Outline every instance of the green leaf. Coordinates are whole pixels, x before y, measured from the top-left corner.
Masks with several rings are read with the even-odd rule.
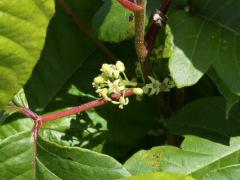
[[[239,127],[240,119],[240,104],[237,105],[233,108],[228,120],[226,120],[225,115],[225,100],[221,97],[207,97],[209,98],[200,99],[191,103],[187,105],[178,112],[175,117],[168,122],[168,126],[173,133],[178,134],[182,134],[180,135],[190,134],[199,136],[210,139],[214,141],[219,142],[224,144],[228,144],[230,138],[236,136],[240,135],[240,125]]]
[[[191,175],[197,179],[203,179],[203,177],[209,174],[222,168],[227,167],[231,165],[239,165],[240,163],[239,155],[240,149],[240,137],[231,138],[229,145],[224,145],[212,142],[212,141],[192,136],[187,136],[183,142],[180,148],[173,147],[169,146],[165,146],[155,147],[149,150],[142,150],[133,155],[124,165],[133,175],[140,174],[146,172],[167,172],[178,173],[187,175]]]
[[[213,80],[221,94],[223,95],[227,102],[226,103],[225,115],[227,120],[229,117],[230,112],[233,107],[240,101],[240,97],[232,93],[227,87],[217,74],[215,70],[212,68],[210,68],[208,72],[208,76]]]
[[[32,72],[33,68],[37,62],[39,58],[45,41],[45,37],[48,24],[54,12],[54,1],[52,0],[47,1],[23,0],[14,0],[10,1],[6,0],[2,0],[0,3],[0,68],[1,75],[0,80],[0,108],[6,105],[13,97],[22,87],[26,82],[29,78]]]
[[[212,65],[215,69],[218,75],[232,92],[238,95],[240,89],[240,85],[239,81],[240,77],[238,73],[239,63],[239,50],[238,52],[240,42],[239,35],[239,31],[240,29],[237,22],[239,22],[240,18],[234,15],[238,10],[240,6],[240,1],[226,1],[222,0],[218,1],[212,0],[206,1],[200,0],[196,2],[193,2],[192,7],[197,10],[194,17],[183,12],[173,13],[170,17],[168,22],[171,28],[174,38],[175,49],[170,57],[169,68],[172,76],[178,87],[190,86],[194,84],[207,72],[208,68]],[[229,17],[234,17],[230,22]]]
[[[240,77],[239,70],[240,65],[239,64],[239,57],[240,55],[238,50],[240,46],[240,29],[239,25],[240,17],[235,15],[239,10],[240,6],[240,2],[232,0],[233,1],[226,1],[222,0],[216,1],[213,0],[209,1],[200,0],[192,4],[195,6],[197,13],[201,16],[217,24],[222,28],[220,28],[221,34],[221,40],[219,43],[219,51],[217,61],[214,62],[213,66],[216,72],[219,77],[231,92],[239,96],[240,89],[240,85],[239,81]]]
[[[115,0],[107,0],[109,1],[105,1],[104,5],[100,8],[94,16],[92,23],[92,28],[94,33],[97,35],[98,39],[105,41],[112,42],[120,42],[120,41],[132,38],[134,34],[134,13],[130,11],[123,7],[120,3]]]
[[[26,95],[30,106],[32,110],[39,111],[43,111],[46,107],[54,98],[59,91],[64,85],[71,77],[82,65],[84,61],[86,61],[89,56],[95,52],[95,47],[87,36],[79,28],[74,22],[71,16],[69,16],[64,12],[62,7],[57,3],[56,12],[49,26],[47,34],[46,43],[44,49],[42,53],[41,58],[34,70],[32,75],[25,88]],[[88,26],[92,16],[96,9],[102,2],[97,0],[85,1],[69,1],[65,1],[73,8],[76,13],[84,23]]]
[[[95,34],[96,34],[97,38],[103,41],[116,43],[133,38],[135,33],[134,31],[135,27],[134,17],[134,13],[124,7],[118,2],[115,0],[106,0],[103,5],[96,13],[93,18],[92,25],[92,29]],[[145,21],[145,25],[147,26],[150,16],[151,18],[152,13],[161,3],[161,1],[157,0],[149,0],[147,4],[147,9]]]
[[[227,166],[223,168],[220,168],[215,171],[213,171],[209,173],[202,178],[205,180],[230,180],[228,179],[234,180],[238,180],[239,175],[240,171],[240,165],[234,165],[230,166]]]
[[[27,100],[25,94],[24,89],[21,89],[14,97],[12,100],[12,103],[17,106],[22,107],[29,108]]]
[[[32,174],[33,152],[33,139],[31,135],[32,133],[29,131],[23,131],[9,137],[3,140],[0,140],[0,151],[1,155],[0,159],[0,163],[1,179],[11,179],[15,178],[24,179],[30,179],[32,178]],[[1,130],[1,134],[3,132],[2,128]]]
[[[171,30],[170,36],[173,35],[173,42],[175,46],[170,57],[169,64],[169,68],[171,75],[175,82],[178,88],[194,85],[206,72],[211,65],[217,58],[218,52],[215,46],[218,46],[220,35],[219,27],[209,21],[196,17],[191,16],[184,12],[180,11],[170,16],[168,22],[169,26]]]
[[[44,141],[40,137],[38,145],[38,158],[37,162],[36,177],[40,179],[97,179],[113,179],[130,176],[130,173],[119,163],[111,157],[88,150],[80,148],[63,147],[55,144]],[[1,179],[8,179],[19,178],[22,179],[31,179],[33,176],[33,139],[31,130],[32,128],[32,120],[28,119],[20,119],[18,120],[10,121],[0,126],[0,150],[1,154],[0,161]]]
[[[146,174],[136,175],[138,176],[133,176],[125,178],[121,178],[120,180],[147,180],[145,179],[150,180],[168,180],[172,179],[177,180],[193,180],[193,178],[192,177],[179,174],[169,173],[144,173]]]
[[[106,155],[101,154],[88,150],[80,148],[63,147],[55,145],[51,143],[43,141],[40,141],[38,148],[38,155],[39,161],[44,164],[45,167],[54,174],[61,179],[103,179],[101,180],[110,179],[114,179],[127,176],[130,176],[130,174],[122,165],[112,158]]]

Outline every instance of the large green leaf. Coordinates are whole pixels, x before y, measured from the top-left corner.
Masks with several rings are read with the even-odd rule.
[[[112,158],[106,155],[103,155],[86,149],[76,148],[64,147],[39,139],[38,148],[38,157],[37,162],[36,177],[40,179],[106,179],[114,179],[131,175],[122,165]],[[24,179],[31,179],[33,176],[33,141],[31,129],[32,129],[32,121],[29,119],[20,119],[18,120],[10,121],[0,126],[0,150],[1,154],[0,161],[1,179],[11,179],[15,178]]]
[[[39,62],[35,68],[31,77],[25,88],[30,107],[35,110],[42,111],[49,103],[55,96],[58,92],[71,77],[78,69],[87,58],[94,52],[95,48],[90,39],[86,36],[84,32],[80,30],[78,26],[74,23],[73,19],[65,13],[62,7],[57,3],[56,13],[51,22],[48,31],[47,36],[46,43]],[[96,9],[102,3],[98,0],[86,1],[88,0],[80,1],[66,1],[70,6],[74,8],[75,13],[80,16],[80,18],[88,27],[91,20],[91,18]]]
[[[239,95],[240,91],[240,82],[239,84],[240,76],[239,72],[240,64],[240,54],[238,50],[240,47],[240,25],[239,27],[240,16],[236,15],[240,7],[240,2],[233,0],[229,1],[219,0],[220,1],[212,0],[207,2],[203,0],[199,0],[201,1],[194,2],[193,6],[194,5],[198,14],[214,22],[220,26],[221,37],[221,41],[219,43],[219,48],[218,59],[214,62],[213,66],[215,69],[218,75],[223,82],[233,93]]]
[[[172,179],[177,180],[193,180],[193,178],[192,177],[179,174],[169,173],[158,173],[154,172],[156,173],[147,173],[135,176],[128,177],[119,179],[122,180],[147,180],[145,179],[150,180],[168,180]]]
[[[196,83],[207,71],[210,66],[217,58],[218,53],[217,49],[220,36],[219,27],[208,21],[197,17],[191,16],[184,12],[179,11],[170,16],[168,23],[171,30],[171,34],[169,34],[173,36],[173,42],[175,46],[170,57],[169,66],[170,73],[178,87],[190,86]]]
[[[193,102],[187,105],[178,112],[175,117],[168,122],[168,126],[173,133],[178,134],[182,134],[180,135],[190,134],[199,136],[207,138],[221,143],[228,144],[230,138],[234,136],[240,136],[240,113],[239,108],[240,110],[240,104],[236,105],[232,110],[228,120],[226,120],[225,115],[225,107],[226,107],[224,99],[221,97],[209,97],[207,98],[201,99]]]
[[[232,15],[237,12],[240,6],[240,1],[208,0],[210,1],[199,0],[201,1],[194,1],[193,6],[196,10],[195,16],[188,15],[182,12],[174,13],[169,17],[169,24],[173,33],[174,39],[175,49],[170,59],[169,67],[172,75],[178,87],[190,86],[196,83],[208,69],[212,64],[218,75],[233,93],[238,94],[240,87],[239,81],[240,77],[238,73],[239,65],[239,50],[238,52],[240,42],[239,35],[239,16]],[[229,21],[229,17],[231,17],[231,21]]]
[[[54,174],[61,179],[103,179],[101,180],[110,179],[114,179],[127,176],[130,176],[130,174],[122,165],[112,158],[106,155],[100,154],[89,150],[78,148],[64,147],[58,146],[48,142],[41,141],[38,146],[38,157],[42,164],[50,171]]]
[[[33,68],[38,60],[44,44],[47,27],[50,20],[54,12],[54,1],[52,0],[47,1],[23,0],[1,0],[0,5],[0,70],[1,74],[0,79],[0,108],[7,104],[26,82],[29,78],[31,74]]]
[[[157,172],[155,171],[164,172],[180,173],[182,174],[191,175],[197,179],[202,179],[206,176],[222,169],[231,165],[239,165],[240,163],[239,155],[240,149],[240,137],[232,138],[229,145],[224,145],[220,144],[204,139],[197,137],[191,136],[187,136],[183,142],[180,148],[173,147],[169,146],[165,146],[155,147],[149,150],[142,150],[133,155],[124,165],[132,174],[138,174],[146,172]],[[232,179],[238,179],[237,171],[235,168],[235,178]],[[229,172],[225,171],[226,175]]]

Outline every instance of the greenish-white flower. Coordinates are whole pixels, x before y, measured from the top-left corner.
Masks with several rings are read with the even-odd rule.
[[[107,88],[103,88],[101,89],[97,89],[96,92],[97,94],[98,92],[99,96],[104,98],[105,100],[110,101],[112,100],[108,97],[108,89]]]
[[[118,101],[112,101],[113,104],[118,104],[120,109],[123,109],[123,106],[127,105],[129,103],[129,99],[124,97],[125,96],[121,96]]]
[[[121,90],[122,92],[125,88],[125,87],[122,83],[121,85],[120,79],[118,79],[112,82],[108,80],[107,84],[108,83],[109,90],[108,88],[108,93],[110,94],[114,93],[112,94],[117,94],[121,93]]]

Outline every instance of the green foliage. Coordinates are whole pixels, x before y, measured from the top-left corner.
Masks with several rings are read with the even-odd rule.
[[[22,87],[30,77],[33,68],[36,64],[39,58],[45,41],[46,31],[49,21],[54,13],[54,4],[53,0],[51,0],[44,2],[38,2],[34,0],[20,0],[7,1],[5,0],[0,2],[0,12],[1,16],[0,21],[0,69],[1,74],[0,83],[0,108],[6,105],[13,97]]]
[[[168,13],[167,27],[158,32],[155,45],[155,52],[151,54],[149,59],[154,66],[150,81],[145,84],[135,75],[137,58],[134,46],[134,13],[127,10],[115,0],[84,0],[80,1],[62,0],[1,0],[0,5],[0,163],[1,179],[90,179],[124,179],[128,180],[155,179],[174,179],[178,180],[205,179],[229,179],[238,180],[240,175],[240,104],[240,75],[239,71],[240,51],[239,35],[240,31],[239,1],[209,0],[190,1],[186,0],[173,0]],[[102,64],[114,64],[118,61],[123,61],[128,79],[123,78],[124,83],[129,82],[134,83],[134,87],[146,87],[156,96],[132,97],[123,111],[110,103],[104,106],[90,109],[79,114],[75,114],[42,124],[39,134],[36,164],[34,162],[34,140],[32,131],[34,121],[15,112],[23,109],[11,109],[8,105],[17,105],[23,107],[29,107],[32,111],[42,115],[66,110],[99,98],[91,84],[98,75]],[[159,7],[162,1],[156,0],[148,0],[146,19],[146,32],[151,27],[151,15],[155,9]],[[112,54],[106,53],[106,47]],[[116,58],[109,58],[113,54]],[[116,71],[116,67],[110,67]]]
[[[238,156],[240,148],[239,144],[240,140],[239,138],[232,138],[229,145],[224,145],[220,144],[204,139],[192,136],[186,137],[181,146],[181,149],[176,147],[166,146],[155,147],[149,150],[142,150],[133,155],[124,165],[133,175],[140,174],[144,172],[157,172],[155,171],[164,172],[180,173],[182,174],[191,175],[197,179],[203,179],[206,177],[212,176],[214,180],[218,178],[211,175],[218,171],[222,172],[224,176],[228,176],[228,172],[229,170],[232,176],[234,172],[230,167],[234,166],[239,165],[240,161]],[[236,169],[233,178],[237,180],[238,176]],[[223,168],[226,171],[222,171]]]

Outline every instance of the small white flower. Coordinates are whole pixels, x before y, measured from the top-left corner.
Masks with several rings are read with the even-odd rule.
[[[108,89],[106,88],[102,88],[104,89],[98,89],[97,88],[96,93],[98,93],[101,98],[102,96],[105,100],[109,101],[113,101],[108,97]]]
[[[108,85],[109,89],[108,90],[109,95],[110,94],[115,93],[113,94],[118,94],[125,89],[125,86],[120,83],[120,79],[117,79],[119,80],[114,80],[116,81],[112,82],[108,80],[107,84],[108,82]]]
[[[124,97],[125,96],[121,96],[118,101],[112,101],[113,104],[118,104],[120,109],[123,109],[123,106],[127,105],[129,103],[129,99]]]
[[[125,96],[121,96],[119,100],[120,103],[119,106],[120,109],[123,109],[123,106],[127,105],[129,103],[129,99],[124,97]]]

